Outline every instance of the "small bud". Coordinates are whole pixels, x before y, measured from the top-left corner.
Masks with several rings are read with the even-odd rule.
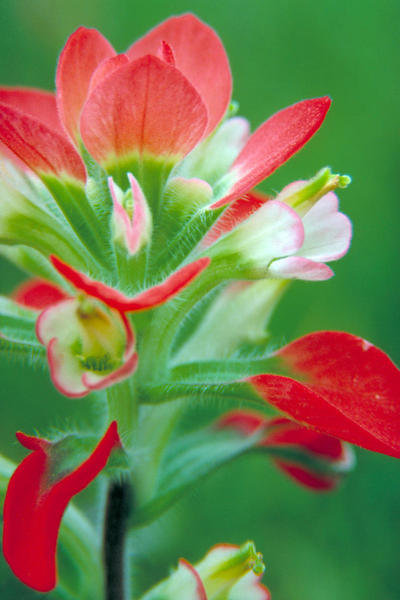
[[[111,176],[109,179],[109,186],[114,206],[113,221],[114,241],[125,248],[130,255],[136,254],[149,240],[151,235],[151,215],[143,192],[138,182],[134,176],[129,173],[128,177],[130,184],[130,188],[124,193],[115,183]]]
[[[169,213],[179,215],[186,215],[205,207],[211,203],[213,192],[211,187],[207,182],[197,178],[193,178],[189,179],[179,176],[171,179],[166,186],[164,193],[164,202]]]

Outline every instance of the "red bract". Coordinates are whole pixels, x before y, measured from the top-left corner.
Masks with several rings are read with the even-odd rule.
[[[363,339],[346,333],[325,331],[313,333],[296,340],[275,353],[282,368],[300,378],[301,382],[287,376],[267,374],[250,377],[248,381],[257,393],[272,405],[298,422],[326,434],[355,444],[367,449],[400,458],[400,414],[398,408],[400,392],[400,372],[386,354]]]
[[[83,291],[88,295],[99,299],[110,307],[122,312],[131,312],[145,310],[159,305],[165,302],[180,292],[187,286],[210,264],[210,258],[201,258],[181,268],[167,278],[164,282],[145,291],[131,298],[127,297],[120,292],[100,282],[91,279],[60,260],[52,255],[51,260],[53,265],[61,275],[79,290]]]
[[[33,278],[21,284],[13,293],[13,299],[18,303],[28,308],[36,310],[41,310],[68,297],[65,291],[55,285],[43,280],[37,278]]]
[[[206,134],[210,133],[222,119],[229,105],[232,87],[232,82],[228,59],[221,41],[213,29],[203,23],[192,14],[188,14],[171,18],[153,29],[141,39],[134,43],[127,53],[130,59],[136,59],[147,54],[156,55],[164,57],[168,53],[170,60],[190,82],[200,95],[208,111],[208,121]]]
[[[304,427],[284,417],[279,417],[268,419],[257,413],[246,411],[234,411],[222,417],[218,423],[218,427],[235,429],[247,435],[251,435],[257,431],[264,431],[265,435],[258,444],[260,448],[273,448],[277,453],[271,455],[275,464],[300,484],[317,491],[324,491],[333,489],[339,481],[339,472],[335,473],[330,472],[333,465],[338,471],[338,467],[350,467],[352,462],[348,448],[339,440]],[[284,453],[286,449],[298,450],[298,456],[284,458]],[[279,448],[283,449],[283,456],[279,458]],[[307,466],[307,457],[311,458],[311,464]],[[326,465],[326,473],[324,473],[324,465]],[[313,466],[313,459],[317,462]]]
[[[97,30],[80,27],[68,40],[60,56],[56,77],[58,117],[54,110],[54,97],[36,90],[0,90],[0,140],[15,155],[40,175],[48,173],[85,181],[85,167],[71,141],[79,150],[81,139],[94,159],[111,169],[122,159],[124,168],[130,162],[159,156],[171,167],[214,130],[225,115],[231,98],[232,82],[228,59],[220,39],[212,29],[191,14],[169,18],[139,40],[124,54],[118,55],[109,43]],[[320,126],[330,105],[329,98],[318,98],[300,102],[279,112],[264,123],[247,141],[228,172],[223,187],[223,196],[213,206],[223,205],[240,196],[270,174],[305,144]],[[33,106],[37,96],[38,108]]]
[[[286,108],[272,116],[253,133],[231,167],[227,177],[230,184],[228,191],[221,200],[215,203],[214,207],[222,206],[239,197],[266,178],[301,148],[319,128],[324,120],[331,103],[329,97],[324,97],[303,101]]]
[[[17,577],[28,586],[40,592],[48,592],[56,586],[56,548],[61,518],[71,498],[89,485],[105,466],[112,451],[121,445],[116,422],[112,422],[104,436],[87,460],[72,471],[55,478],[56,462],[56,453],[53,454],[54,444],[46,440],[18,433],[17,438],[22,445],[32,451],[17,468],[10,480],[4,504],[4,518],[3,549],[6,560]]]

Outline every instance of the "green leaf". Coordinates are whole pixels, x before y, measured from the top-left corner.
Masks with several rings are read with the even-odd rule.
[[[174,439],[167,448],[160,466],[156,486],[152,498],[138,510],[135,516],[135,524],[142,523],[153,519],[166,509],[194,484],[228,462],[253,448],[259,441],[259,435],[244,436],[232,431],[220,431],[209,428]]]
[[[36,312],[24,308],[20,306],[12,300],[4,296],[0,296],[0,335],[10,341],[19,342],[36,346],[40,345],[37,339],[35,331],[35,327],[37,316]]]
[[[108,234],[105,238],[98,216],[86,197],[85,190],[81,187],[70,182],[63,182],[49,175],[47,175],[42,178],[51,192],[68,223],[79,239],[85,249],[85,259],[90,261],[90,267],[95,269],[97,263],[97,273],[101,273],[101,268],[109,267],[112,261],[112,257],[110,251],[110,243]]]
[[[280,368],[278,359],[272,356],[256,358],[237,358],[222,360],[200,361],[196,361],[180,364],[173,368],[170,373],[171,379],[176,382],[199,383],[209,384],[212,383],[221,383],[238,381],[244,378],[260,374],[271,373],[279,374],[282,370]]]

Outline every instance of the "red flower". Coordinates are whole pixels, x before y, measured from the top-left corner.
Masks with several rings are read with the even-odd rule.
[[[43,439],[29,436],[17,432],[17,438],[22,445],[32,451],[17,468],[11,478],[8,487],[4,504],[4,520],[3,547],[4,555],[14,573],[23,583],[40,592],[48,592],[56,586],[56,547],[60,524],[64,512],[71,498],[89,485],[105,466],[112,451],[121,445],[117,430],[117,423],[112,421],[106,433],[92,453],[81,465],[66,474],[56,475],[57,459],[56,444]]]
[[[279,370],[294,374],[300,381],[285,375],[264,374],[253,376],[247,379],[253,390],[280,411],[296,421],[317,431],[357,445],[370,450],[400,458],[400,414],[398,405],[400,393],[400,372],[386,354],[365,340],[347,333],[326,331],[312,333],[292,342],[275,353],[276,365]]]
[[[124,54],[118,55],[109,43],[97,30],[80,27],[68,40],[60,56],[56,79],[56,102],[49,94],[35,90],[7,89],[0,90],[0,140],[15,155],[39,175],[51,174],[81,182],[85,180],[85,169],[78,152],[81,139],[94,159],[110,170],[122,161],[126,172],[139,159],[160,158],[171,167],[185,156],[220,123],[229,106],[232,84],[229,64],[223,45],[214,31],[191,14],[168,19],[139,40]],[[320,126],[330,105],[330,99],[325,97],[300,102],[279,112],[263,124],[248,140],[219,186],[221,192],[214,200],[214,206],[223,205],[240,196],[270,174],[305,144]]]
[[[352,456],[349,449],[339,440],[304,427],[284,417],[279,417],[268,419],[260,414],[248,411],[232,411],[221,418],[218,423],[218,427],[235,429],[249,436],[258,431],[264,431],[265,435],[258,444],[260,448],[272,449],[277,452],[271,455],[275,464],[300,484],[317,491],[331,490],[339,483],[340,471],[344,471],[352,465]],[[278,450],[282,451],[281,457]],[[287,454],[287,450],[292,451]]]

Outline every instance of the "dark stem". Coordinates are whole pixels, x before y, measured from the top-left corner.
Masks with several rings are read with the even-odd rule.
[[[105,600],[125,600],[127,591],[126,589],[125,562],[125,542],[128,519],[132,509],[133,496],[130,484],[125,481],[115,481],[110,483],[105,514],[103,549],[103,557],[105,573]]]

